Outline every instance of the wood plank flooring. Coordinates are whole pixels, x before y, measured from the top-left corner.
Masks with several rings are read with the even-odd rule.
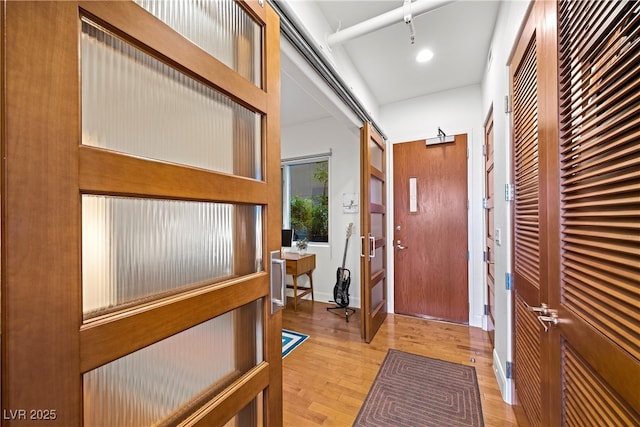
[[[283,328],[307,334],[311,337],[283,360],[284,425],[293,427],[320,426],[351,426],[361,406],[389,348],[393,348],[430,357],[475,366],[478,378],[485,426],[518,426],[512,407],[503,401],[492,369],[492,348],[487,332],[475,328],[399,315],[390,314],[371,344],[366,344],[361,340],[359,311],[346,323],[343,317],[325,310],[332,305],[303,301],[295,313],[290,303],[283,316]]]

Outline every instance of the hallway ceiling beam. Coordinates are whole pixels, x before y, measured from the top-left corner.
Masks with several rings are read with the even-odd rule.
[[[327,36],[327,42],[330,46],[334,46],[343,43],[347,41],[378,30],[394,24],[403,22],[407,24],[411,23],[412,19],[453,2],[453,0],[416,0],[410,4],[410,13],[407,15],[407,8],[402,6],[369,19],[336,32]]]

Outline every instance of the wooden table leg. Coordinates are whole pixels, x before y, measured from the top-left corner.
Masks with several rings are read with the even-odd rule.
[[[294,311],[297,311],[297,277],[294,273],[293,278],[293,287],[294,305]]]
[[[309,283],[311,291],[312,301],[313,303],[314,301],[313,285],[312,272],[308,272],[307,275],[309,278]]]

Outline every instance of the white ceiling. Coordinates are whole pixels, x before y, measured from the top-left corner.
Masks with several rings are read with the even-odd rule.
[[[491,39],[500,3],[498,0],[458,0],[412,19],[415,29],[415,45],[410,43],[408,26],[402,21],[387,27],[347,41],[343,45],[350,59],[380,106],[387,104],[441,91],[479,83],[487,66]],[[352,0],[342,1],[320,0],[316,3],[334,30],[346,28],[403,5],[401,0],[390,1]],[[322,116],[322,111],[290,78],[282,77],[282,120],[284,126],[296,122],[313,120],[317,115]],[[421,48],[430,48],[435,54],[431,61],[421,64],[416,62],[415,57]]]

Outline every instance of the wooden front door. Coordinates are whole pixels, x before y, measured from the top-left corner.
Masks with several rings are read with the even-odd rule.
[[[453,142],[430,145],[424,140],[394,144],[394,183],[395,303],[395,312],[403,314],[446,320],[461,323],[468,323],[469,309],[468,301],[467,178],[467,135],[456,135]]]
[[[483,202],[485,211],[485,240],[486,244],[484,253],[484,257],[486,268],[486,281],[487,285],[486,294],[486,306],[485,314],[487,318],[487,328],[491,341],[494,342],[495,319],[495,244],[501,241],[496,242],[494,222],[494,208],[495,204],[494,193],[494,178],[495,174],[494,163],[493,119],[493,110],[491,109],[484,129],[485,137],[484,153],[485,159],[485,197]]]
[[[640,162],[638,123],[640,116],[637,99],[640,87],[637,64],[640,59],[638,36],[640,18],[636,2],[623,2],[539,1],[534,4],[510,65],[512,81],[515,188],[514,214],[515,374],[516,399],[525,414],[525,423],[535,426],[640,425],[640,328],[640,291],[640,253],[638,249]]]
[[[373,129],[369,123],[365,123],[361,131],[361,242],[362,246],[361,261],[361,333],[363,338],[367,343],[371,342],[387,315],[387,275],[386,224],[386,185],[387,181],[386,166],[386,144],[383,138]]]
[[[279,22],[273,10],[253,2],[81,2],[3,2],[2,111],[2,394],[3,425],[47,424],[52,426],[131,425],[282,425],[281,346],[281,314],[271,312],[269,250],[280,249]]]

